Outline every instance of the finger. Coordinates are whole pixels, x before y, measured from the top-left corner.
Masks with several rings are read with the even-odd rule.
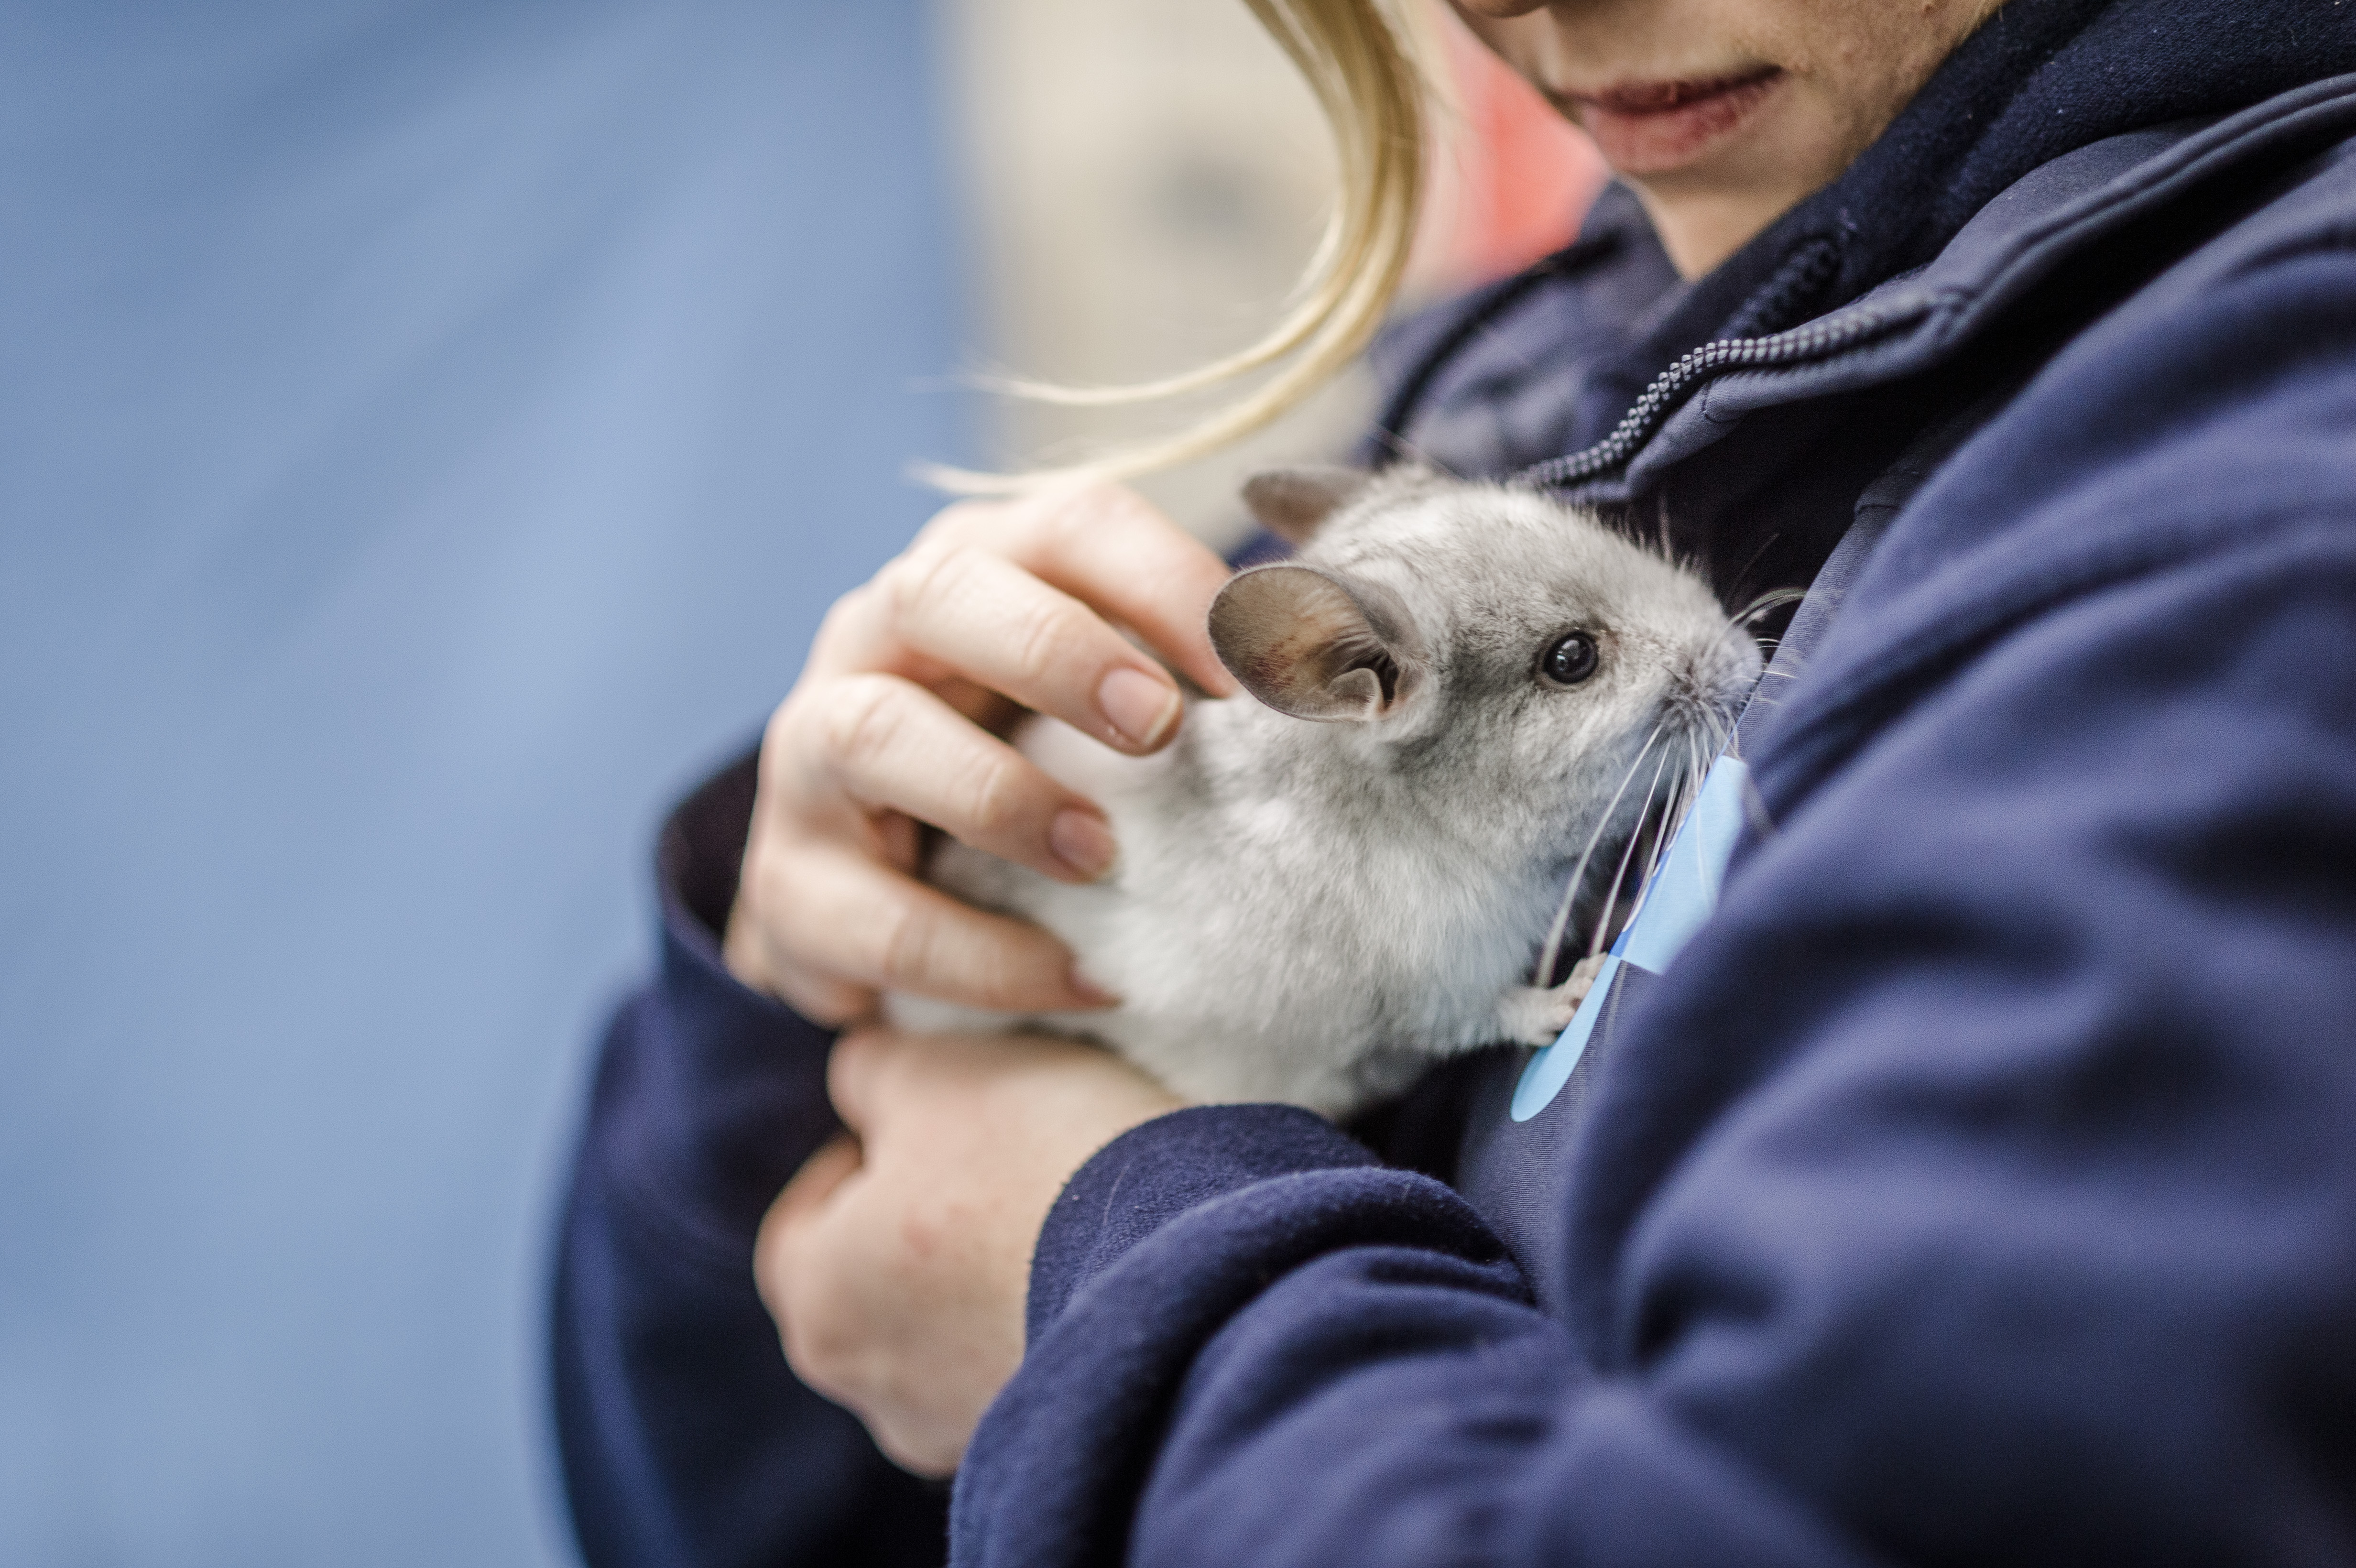
[[[1026,710],[1004,696],[969,679],[952,667],[905,645],[892,625],[888,601],[874,579],[839,598],[826,614],[804,665],[800,685],[823,677],[862,673],[896,674],[926,687],[980,726],[1000,731]]]
[[[830,784],[864,807],[888,809],[938,827],[973,847],[1063,880],[1088,883],[1109,872],[1116,855],[1112,835],[1100,811],[1085,797],[1064,786],[1010,745],[979,729],[931,693],[896,676],[862,675],[840,677],[813,691],[805,712],[817,744],[786,751],[820,776],[802,781],[805,795],[819,795]]]
[[[855,1368],[860,1338],[858,1311],[845,1300],[842,1276],[844,1240],[853,1232],[840,1223],[841,1206],[830,1200],[859,1169],[854,1147],[847,1139],[828,1145],[805,1166],[803,1175],[816,1175],[810,1191],[821,1181],[831,1180],[827,1201],[811,1200],[800,1188],[800,1175],[771,1204],[756,1234],[752,1262],[755,1291],[775,1324],[785,1356],[798,1376],[820,1393],[845,1403],[854,1395],[848,1374]]]
[[[978,910],[838,846],[821,842],[766,860],[755,875],[778,878],[785,886],[765,903],[771,912],[763,927],[773,955],[793,955],[789,963],[856,985],[915,994],[1001,1012],[1049,1012],[1105,1007],[1108,999],[1074,976],[1071,951],[1045,930],[1024,921]]]
[[[884,669],[936,687],[959,670],[905,643],[891,603],[894,577],[922,576],[941,557],[972,549],[1008,560],[1097,612],[1131,629],[1162,658],[1215,697],[1239,690],[1211,648],[1206,624],[1208,605],[1231,574],[1221,560],[1136,494],[1113,485],[1083,485],[1005,502],[961,502],[939,513],[888,571],[838,601],[821,628],[806,668],[816,674]],[[1073,713],[1050,708],[1088,733],[1101,733],[1100,726]]]
[[[942,1432],[940,1422],[921,1415],[912,1419],[899,1416],[896,1412],[880,1410],[873,1413],[862,1413],[862,1419],[879,1450],[894,1464],[917,1477],[933,1481],[947,1481],[955,1475],[962,1461],[966,1444]]]
[[[827,1087],[837,1115],[864,1140],[896,1109],[907,1112],[926,1098],[951,1100],[959,1116],[980,1108],[979,1095],[991,1082],[1009,1079],[1037,1061],[1043,1041],[1055,1061],[1066,1051],[1100,1053],[1102,1048],[1046,1037],[1014,1034],[926,1034],[879,1024],[855,1028],[837,1040],[828,1057]]]
[[[838,1116],[851,1129],[862,1133],[874,1125],[881,1092],[878,1084],[893,1070],[897,1051],[905,1038],[888,1029],[872,1029],[853,1030],[838,1039],[828,1058],[827,1092]]]
[[[772,951],[768,933],[755,922],[744,918],[744,903],[741,899],[732,913],[723,945],[723,960],[729,972],[748,987],[777,997],[804,1018],[825,1028],[840,1027],[873,1011],[878,998],[874,991],[807,967]]]
[[[888,566],[876,580],[893,637],[920,656],[1012,699],[1023,706],[1055,716],[1120,750],[1140,753],[1156,748],[1174,731],[1183,702],[1176,681],[1084,603],[991,549],[942,539],[923,543]]]
[[[925,683],[937,697],[973,723],[994,733],[1004,734],[1025,709],[1001,695],[961,677],[952,676]]]
[[[838,1134],[808,1158],[774,1201],[765,1226],[772,1221],[789,1227],[817,1210],[825,1206],[847,1179],[857,1174],[862,1167],[862,1150],[854,1130]]]
[[[1233,572],[1219,557],[1135,492],[1115,485],[1095,484],[1046,493],[1020,503],[997,526],[1012,529],[1010,557],[1047,581],[1089,603],[1134,630],[1161,657],[1214,696],[1232,695],[1239,688],[1215,656],[1206,630],[1208,607]]]

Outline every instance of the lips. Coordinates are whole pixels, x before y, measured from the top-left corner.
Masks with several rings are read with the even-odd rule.
[[[1664,173],[1688,163],[1746,120],[1776,91],[1785,73],[1772,65],[1753,71],[1708,79],[1616,84],[1600,93],[1569,97],[1580,123],[1595,140],[1606,161],[1621,173],[1635,175]]]

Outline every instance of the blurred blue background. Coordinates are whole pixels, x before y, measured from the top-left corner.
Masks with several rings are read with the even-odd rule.
[[[960,344],[926,10],[913,0],[7,0],[0,5],[0,1564],[523,1564],[570,1560],[543,1430],[540,1324],[545,1238],[598,1015],[650,952],[647,847],[665,801],[747,737],[790,679],[821,607],[893,550],[931,507],[901,475],[909,458],[970,456],[939,380]]]

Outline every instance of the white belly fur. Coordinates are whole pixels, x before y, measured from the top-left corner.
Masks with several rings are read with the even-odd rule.
[[[971,901],[1035,919],[1075,949],[1082,974],[1124,1000],[1111,1010],[1014,1019],[907,997],[890,997],[888,1014],[904,1028],[941,1029],[1036,1025],[1096,1039],[1122,1051],[1186,1098],[1205,1102],[1285,1101],[1335,1115],[1405,1083],[1419,1060],[1496,1040],[1499,1000],[1523,978],[1528,941],[1551,912],[1549,889],[1500,889],[1492,871],[1471,877],[1432,845],[1333,843],[1280,800],[1222,812],[1184,799],[1171,773],[1173,753],[1129,759],[1053,720],[1035,720],[1016,737],[1021,751],[1106,808],[1121,848],[1121,862],[1105,881],[1079,888],[1057,882],[955,843],[945,844],[930,872],[936,883]]]

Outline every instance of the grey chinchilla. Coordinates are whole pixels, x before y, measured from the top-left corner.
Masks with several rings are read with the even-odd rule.
[[[1591,959],[1550,989],[1526,983],[1576,901],[1591,912],[1647,801],[1691,779],[1714,752],[1761,668],[1758,647],[1697,575],[1539,492],[1401,469],[1373,477],[1333,468],[1262,474],[1244,492],[1258,520],[1300,547],[1294,559],[1239,571],[1210,610],[1211,641],[1245,695],[1192,699],[1176,741],[1153,757],[1126,757],[1052,720],[1026,720],[1015,743],[1046,771],[1103,805],[1121,848],[1118,866],[1097,884],[1070,886],[947,840],[928,876],[973,903],[1033,918],[1073,947],[1082,974],[1122,1000],[1111,1010],[1014,1018],[894,995],[886,1008],[903,1028],[1044,1027],[1112,1046],[1193,1100],[1292,1102],[1337,1116],[1400,1088],[1432,1057],[1504,1040],[1544,1043],[1566,1023],[1594,970]]]

